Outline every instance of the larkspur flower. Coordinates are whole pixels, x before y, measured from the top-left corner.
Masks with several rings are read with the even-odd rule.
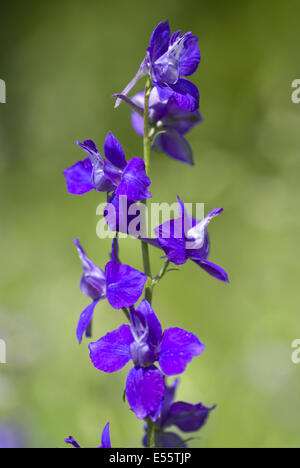
[[[184,432],[195,432],[202,428],[206,422],[209,414],[216,406],[206,407],[201,403],[195,404],[195,405],[180,401],[174,402],[175,393],[179,382],[177,378],[170,387],[166,385],[164,397],[160,410],[154,415],[151,418],[155,425],[155,446],[163,448],[186,447],[186,445],[180,436],[176,433],[165,430],[171,426],[175,426]],[[147,435],[146,433],[143,439],[144,446],[148,446]],[[145,424],[145,429],[148,427]]]
[[[27,445],[27,438],[25,433],[23,429],[18,425],[13,422],[8,422],[0,424],[0,448],[25,448]]]
[[[108,333],[98,341],[89,344],[91,362],[98,370],[109,373],[115,372],[121,369],[132,359],[134,366],[129,372],[127,379],[125,392],[129,405],[139,419],[143,419],[157,411],[161,404],[164,396],[165,386],[163,374],[168,376],[180,374],[185,370],[187,364],[196,356],[201,355],[205,347],[194,334],[180,328],[168,328],[163,333],[161,325],[148,301],[144,298],[137,308],[130,308],[131,325],[123,325],[115,331]],[[160,370],[155,366],[155,362],[159,362]]]
[[[82,143],[76,142],[88,154],[88,158],[75,164],[69,168],[64,170],[64,175],[69,193],[79,195],[86,193],[93,189],[102,192],[113,193],[117,196],[123,195],[127,196],[128,200],[137,201],[152,197],[148,189],[151,182],[145,171],[145,165],[143,159],[136,157],[127,162],[125,158],[125,154],[121,145],[114,135],[110,132],[105,139],[104,148],[104,153],[107,159],[103,158],[93,140],[87,140]]]
[[[80,282],[80,288],[83,293],[92,299],[92,303],[87,306],[81,314],[78,323],[76,333],[79,343],[81,343],[84,332],[87,331],[92,318],[95,307],[100,301],[106,298],[111,306],[115,309],[119,309],[133,305],[140,297],[147,279],[146,275],[128,265],[121,264],[116,254],[117,250],[117,240],[114,238],[111,256],[111,260],[105,265],[105,271],[102,270],[88,258],[77,237],[74,241],[76,245],[83,268],[83,273]]]
[[[196,70],[200,61],[200,52],[198,48],[198,38],[190,32],[181,35],[180,30],[171,35],[168,21],[166,20],[158,24],[152,33],[146,57],[142,62],[137,73],[133,79],[125,88],[121,94],[126,96],[141,77],[149,74],[154,85],[157,89],[162,101],[166,101],[172,95],[180,108],[185,110],[194,111],[199,107],[199,93],[197,87],[193,84],[180,76],[191,76]],[[121,99],[117,98],[116,107],[120,104]]]
[[[187,110],[182,110],[172,95],[166,102],[162,102],[158,93],[157,88],[153,88],[150,95],[149,104],[149,119],[151,128],[154,135],[154,142],[152,147],[158,151],[163,152],[172,158],[186,163],[192,165],[193,163],[193,155],[191,147],[188,142],[183,136],[195,126],[202,122],[203,119],[198,110],[191,112]],[[133,109],[132,114],[132,124],[135,131],[139,134],[143,136],[143,116]],[[139,106],[139,108],[144,109],[144,92],[140,92],[132,98],[133,103]]]
[[[223,208],[215,209],[210,212],[202,221],[198,221],[186,213],[185,207],[179,197],[177,197],[180,216],[174,220],[168,221],[157,227],[154,231],[157,237],[158,244],[164,251],[168,259],[176,265],[184,264],[189,259],[190,259],[212,276],[220,281],[227,282],[229,281],[227,273],[224,269],[208,260],[210,252],[210,245],[207,227],[210,221],[216,216],[222,213]]]
[[[101,446],[97,447],[100,448],[111,448],[110,434],[109,427],[109,423],[107,423],[104,428],[102,432],[101,439]],[[81,447],[76,440],[71,436],[69,436],[69,437],[65,439],[65,442],[70,445],[71,445],[75,448],[81,448]]]

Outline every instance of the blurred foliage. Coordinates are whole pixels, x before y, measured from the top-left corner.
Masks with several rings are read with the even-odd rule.
[[[0,77],[7,83],[7,104],[0,106],[0,145],[1,207],[0,336],[7,340],[7,365],[0,365],[0,421],[13,422],[25,429],[30,446],[63,446],[63,438],[71,433],[84,445],[97,446],[104,423],[110,421],[113,446],[140,446],[142,426],[121,400],[127,370],[108,376],[97,372],[90,363],[86,340],[80,347],[75,338],[75,327],[80,312],[89,302],[78,289],[81,267],[71,239],[78,236],[92,259],[102,266],[108,258],[109,242],[96,237],[96,205],[104,200],[102,194],[92,193],[79,197],[68,195],[61,171],[83,156],[74,142],[78,139],[93,138],[101,149],[107,131],[112,130],[121,141],[128,156],[141,155],[142,141],[132,130],[126,104],[115,112],[111,95],[120,91],[133,75],[144,55],[151,31],[160,20],[168,17],[172,29],[192,30],[200,39],[202,62],[193,80],[200,89],[203,124],[192,131],[188,138],[195,152],[196,167],[190,168],[159,154],[153,154],[151,171],[153,200],[173,202],[178,194],[187,202],[206,202],[206,210],[223,205],[225,213],[210,225],[212,260],[228,270],[231,281],[229,285],[218,283],[191,263],[168,275],[155,291],[154,306],[164,326],[177,325],[194,331],[207,346],[205,353],[190,364],[181,382],[178,399],[218,406],[192,446],[210,447],[223,446],[299,446],[299,400],[300,368],[291,362],[291,342],[300,335],[299,304],[299,189],[300,107],[291,103],[291,83],[299,71],[299,2],[245,0],[220,2],[184,0],[114,2],[55,0],[51,2],[7,2],[1,5],[0,49],[1,59]],[[104,303],[96,307],[94,337],[98,338],[120,324],[124,317]],[[139,244],[131,240],[122,240],[122,260],[141,269]],[[154,272],[160,268],[159,253],[152,249]]]

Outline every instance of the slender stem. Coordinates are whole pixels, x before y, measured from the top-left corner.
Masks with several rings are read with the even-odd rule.
[[[147,174],[149,173],[151,144],[149,136],[149,99],[152,85],[151,84],[151,80],[148,76],[145,88],[144,97],[144,135],[143,139],[144,155],[145,169]],[[148,244],[144,241],[142,241],[142,255],[143,259],[144,271],[148,278],[145,291],[145,297],[150,304],[152,301],[152,280],[150,258],[149,252],[149,248]],[[143,200],[143,204],[147,205],[147,201]]]
[[[150,77],[148,76],[145,88],[144,97],[144,129],[143,144],[144,154],[145,170],[147,174],[149,174],[150,162],[150,158],[151,144],[149,134],[149,99],[151,91],[152,86]],[[151,304],[152,300],[152,290],[153,286],[152,281],[151,266],[150,261],[149,248],[148,244],[144,241],[141,242],[144,272],[148,278],[145,290],[145,297],[147,301]],[[149,448],[155,448],[155,426],[151,419],[147,418],[146,420],[147,424],[147,440]],[[147,205],[147,200],[142,200],[146,207]],[[144,211],[147,213],[147,210]]]
[[[147,440],[148,448],[155,448],[155,426],[153,422],[152,422],[150,418],[147,418]]]
[[[152,281],[152,285],[154,286],[163,278],[167,271],[168,267],[170,263],[171,262],[167,259],[166,259],[164,264],[160,271],[159,272]]]
[[[122,308],[122,309],[125,315],[129,322],[130,322],[130,315],[128,309],[125,307]]]

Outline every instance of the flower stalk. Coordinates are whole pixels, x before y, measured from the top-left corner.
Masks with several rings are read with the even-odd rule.
[[[152,86],[150,77],[148,77],[146,83],[144,94],[145,103],[144,108],[144,129],[143,142],[144,154],[145,170],[147,175],[149,175],[150,161],[151,144],[149,136],[149,100]],[[150,259],[149,248],[149,244],[142,240],[142,256],[143,260],[144,272],[148,279],[146,286],[145,293],[145,297],[151,305],[152,301],[152,280]],[[146,206],[147,202],[146,199],[142,201]],[[145,221],[146,225],[147,226],[146,219]]]

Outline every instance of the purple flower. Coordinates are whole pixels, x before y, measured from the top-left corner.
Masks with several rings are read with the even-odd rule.
[[[185,443],[178,434],[166,431],[167,428],[171,426],[175,426],[184,432],[194,432],[199,430],[205,424],[210,412],[216,407],[215,405],[209,408],[200,403],[194,405],[182,401],[174,402],[175,391],[178,385],[178,380],[177,378],[171,386],[166,386],[164,398],[160,412],[151,418],[155,424],[155,437],[156,447],[167,448],[182,447],[186,447]],[[147,448],[147,433],[143,439],[143,443]]]
[[[110,131],[105,140],[104,147],[104,153],[107,159],[103,158],[98,149],[92,140],[87,140],[82,143],[76,142],[88,154],[88,158],[77,163],[64,171],[68,191],[72,194],[83,194],[93,189],[103,192],[109,193],[113,192],[116,196],[123,195],[127,196],[128,200],[138,201],[151,197],[151,193],[146,188],[150,186],[151,182],[145,171],[145,165],[143,160],[137,157],[132,159],[127,163],[125,159],[125,155],[121,145]]]
[[[27,446],[27,442],[25,434],[23,429],[17,424],[10,422],[0,424],[0,448],[23,448]]]
[[[111,448],[110,434],[109,427],[109,423],[107,423],[104,428],[102,432],[101,441],[101,446],[97,447],[100,448]],[[81,447],[75,439],[71,436],[70,435],[68,439],[67,437],[65,440],[66,443],[71,445],[75,448],[81,448]]]
[[[161,102],[157,89],[153,88],[150,95],[149,106],[149,120],[154,133],[154,139],[153,148],[161,152],[165,152],[169,156],[174,159],[193,165],[193,155],[192,150],[188,142],[183,136],[195,126],[202,122],[203,119],[198,110],[191,112],[187,110],[182,110],[172,95],[166,102]],[[132,110],[132,124],[135,130],[138,134],[143,135],[143,117],[137,112]],[[143,109],[144,107],[144,92],[140,92],[132,98],[133,102]]]
[[[117,242],[114,238],[112,251],[111,255],[112,259],[105,265],[105,271],[102,270],[88,258],[77,237],[74,241],[76,245],[83,268],[83,274],[80,281],[80,288],[83,293],[92,299],[92,303],[87,306],[81,314],[78,322],[76,334],[80,344],[84,333],[88,330],[96,304],[103,299],[106,298],[111,306],[116,309],[132,306],[140,297],[147,279],[146,275],[127,265],[120,263],[115,253],[117,249]]]
[[[186,79],[181,78],[181,76],[191,76],[196,70],[200,61],[200,52],[198,48],[198,38],[190,32],[181,35],[180,30],[171,35],[168,20],[159,23],[152,33],[146,57],[143,61],[136,75],[133,79],[125,88],[122,94],[126,96],[140,78],[149,74],[160,95],[161,100],[165,101],[172,95],[180,108],[185,110],[194,111],[199,107],[199,93],[197,87]],[[120,104],[121,100],[117,98],[116,107]]]
[[[127,378],[125,391],[129,405],[139,419],[143,419],[157,411],[161,404],[164,396],[165,388],[163,373],[169,376],[183,373],[187,364],[196,356],[200,355],[204,350],[204,346],[195,335],[180,328],[170,328],[162,332],[162,327],[148,301],[144,299],[136,310],[131,307],[131,325],[123,325],[115,331],[107,334],[98,341],[89,344],[91,362],[99,370],[109,373],[116,372],[125,366],[131,359],[135,366],[130,370]],[[160,369],[155,366],[154,362],[158,362]]]
[[[186,213],[184,205],[178,196],[178,199],[180,217],[174,220],[165,222],[154,230],[159,244],[164,251],[168,259],[176,265],[184,264],[189,258],[193,261],[208,273],[220,281],[229,282],[228,276],[224,269],[208,260],[210,249],[209,237],[207,231],[207,227],[210,221],[216,216],[222,213],[223,208],[215,209],[210,212],[202,221],[198,221]]]

